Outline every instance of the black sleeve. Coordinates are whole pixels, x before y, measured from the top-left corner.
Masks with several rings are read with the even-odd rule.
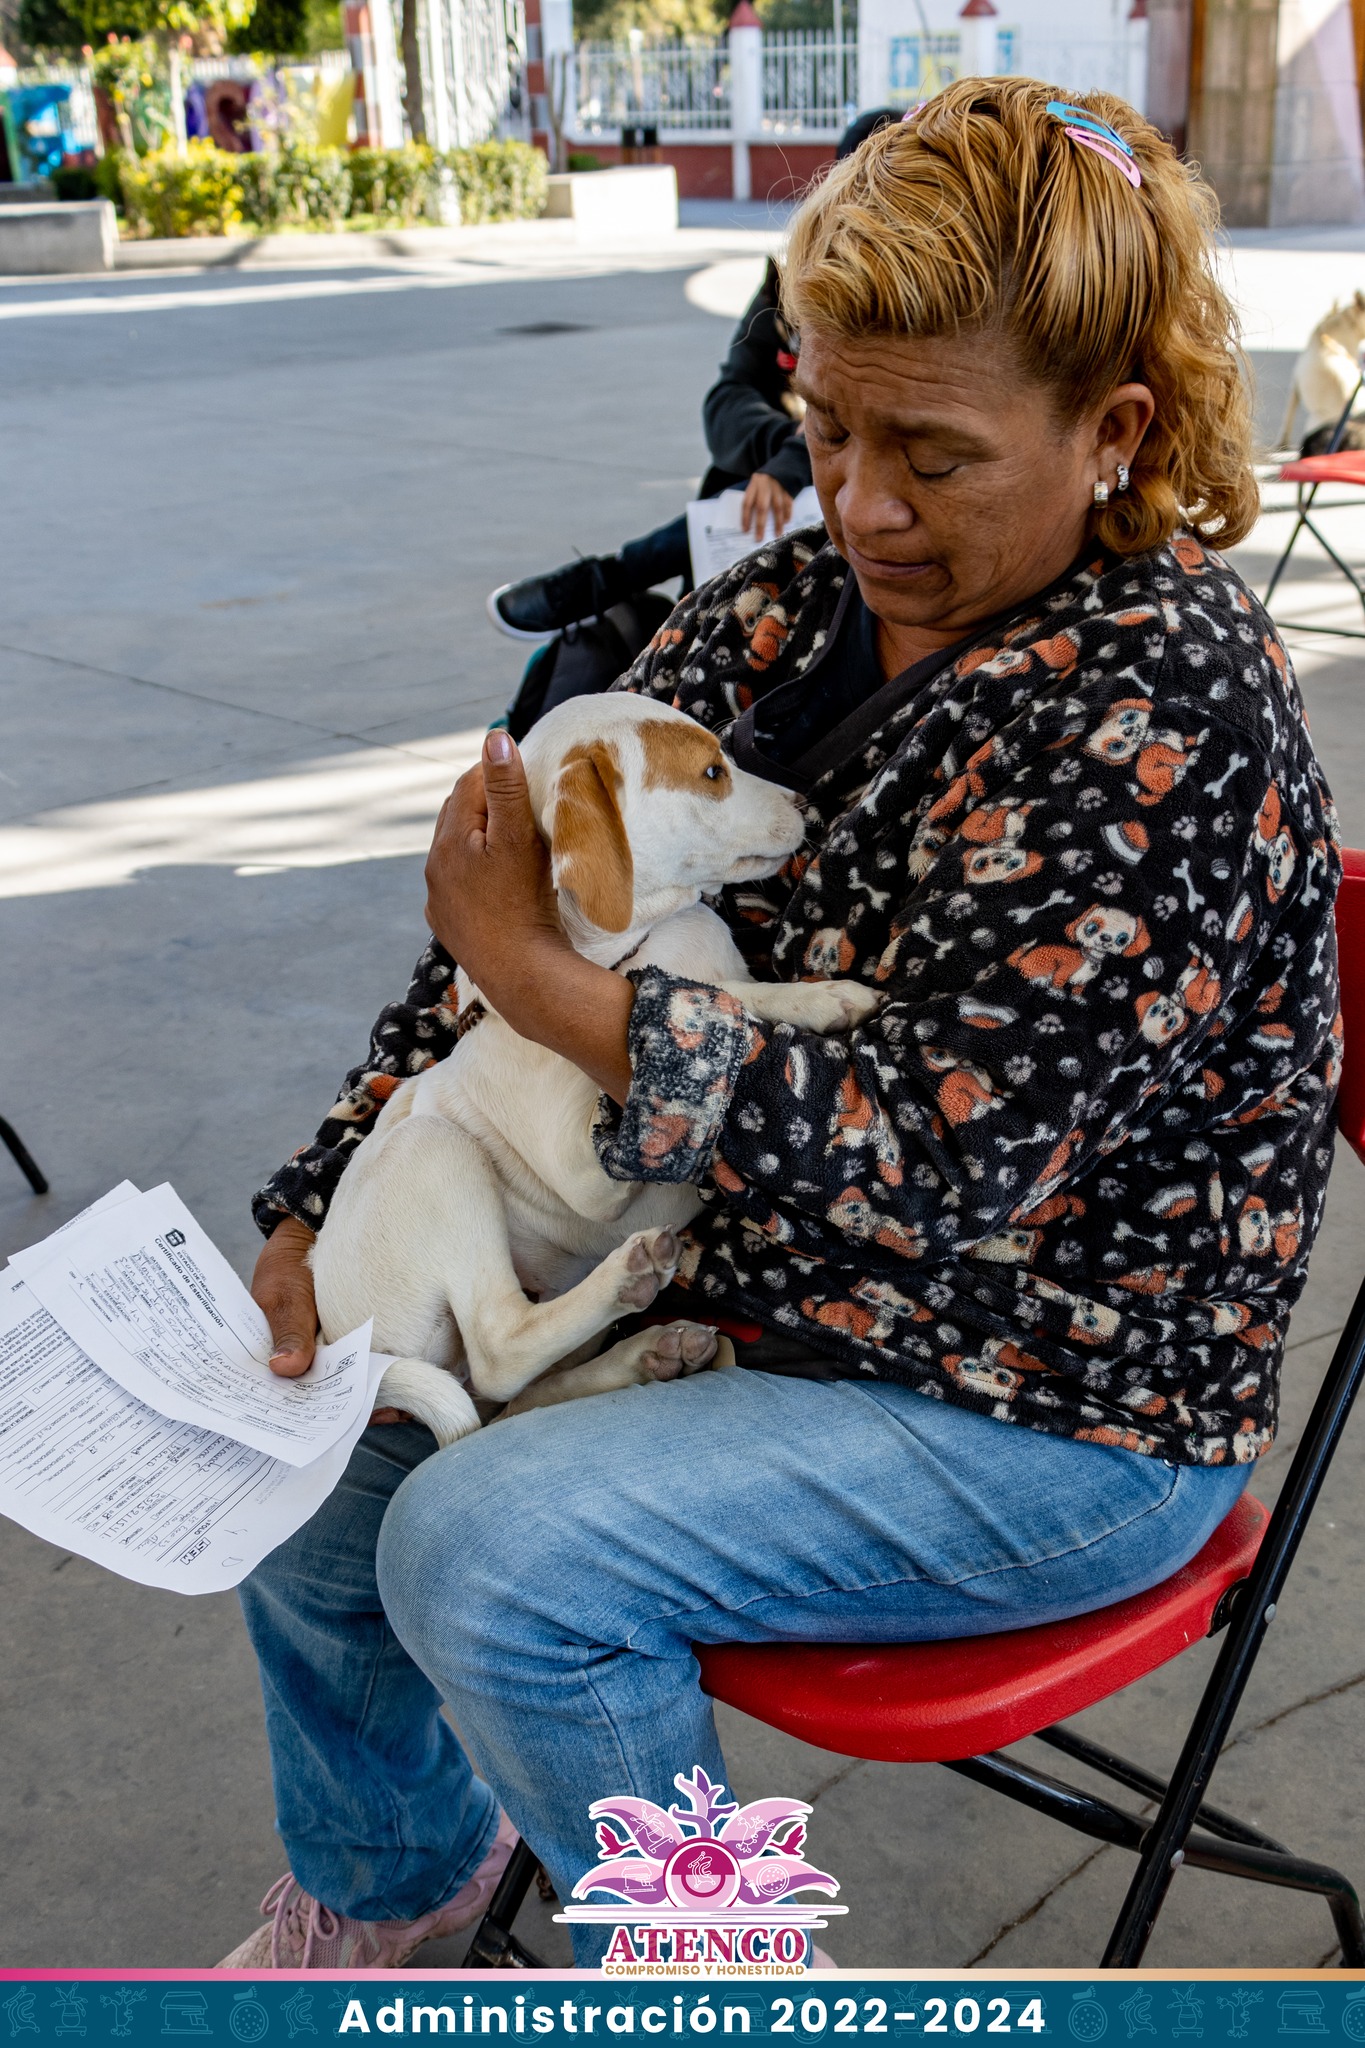
[[[779,310],[776,266],[770,261],[763,284],[739,322],[719,377],[704,400],[703,421],[709,451],[717,468],[745,480],[759,469],[773,476],[794,494],[811,482],[809,458],[799,425],[783,406],[790,375],[778,359],[787,350],[788,336]]]

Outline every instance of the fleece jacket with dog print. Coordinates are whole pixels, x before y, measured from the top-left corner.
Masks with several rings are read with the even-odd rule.
[[[1340,871],[1333,808],[1309,739],[1294,675],[1268,618],[1225,562],[1186,535],[1138,559],[1094,558],[946,663],[808,790],[807,840],[778,878],[729,892],[723,909],[743,949],[780,979],[853,976],[883,992],[883,1009],[853,1034],[826,1038],[753,1019],[730,994],[649,969],[636,974],[628,1103],[601,1102],[596,1143],[607,1171],[624,1180],[696,1181],[707,1203],[687,1234],[680,1279],[704,1317],[728,1313],[805,1340],[848,1373],[887,1378],[1002,1420],[1184,1463],[1255,1459],[1273,1440],[1285,1331],[1326,1197],[1340,1033],[1332,904]],[[761,551],[685,600],[622,685],[664,699],[717,731],[815,663],[828,644],[849,570],[833,549],[799,533]],[[345,1159],[395,1085],[455,1043],[451,962],[432,945],[404,1005],[389,1010],[319,1137],[257,1196],[263,1229],[287,1212],[316,1227]]]

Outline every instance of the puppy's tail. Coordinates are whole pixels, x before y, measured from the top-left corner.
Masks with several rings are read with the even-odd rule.
[[[397,1407],[428,1426],[442,1447],[481,1428],[480,1419],[469,1394],[450,1373],[426,1361],[400,1358],[387,1368],[380,1383],[375,1405]]]

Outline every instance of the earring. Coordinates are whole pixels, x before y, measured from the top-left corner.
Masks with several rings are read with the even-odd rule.
[[[1120,493],[1124,492],[1129,488],[1130,478],[1130,468],[1125,464],[1120,462],[1117,466],[1117,488]]]
[[[1096,507],[1103,507],[1107,505],[1110,497],[1110,489],[1108,483],[1101,479],[1095,482],[1093,488],[1093,501]]]

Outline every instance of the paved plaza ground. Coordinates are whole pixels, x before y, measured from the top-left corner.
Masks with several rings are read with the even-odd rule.
[[[0,284],[3,614],[0,618],[0,1102],[50,1174],[53,1193],[35,1201],[0,1156],[0,1253],[31,1242],[127,1174],[146,1188],[169,1178],[244,1273],[255,1254],[249,1194],[315,1123],[423,944],[421,859],[437,804],[516,685],[522,654],[488,627],[482,600],[492,584],[619,541],[676,513],[705,463],[698,412],[763,235],[763,223],[719,209],[653,252],[582,251],[529,230],[473,235],[462,259],[65,280]],[[0,1521],[0,1923],[7,1966],[207,1966],[243,1937],[279,1868],[256,1672],[232,1596],[188,1600],[124,1584]],[[1093,1846],[940,1770],[861,1764],[808,1748],[724,1713],[733,1789],[812,1800],[812,1854],[845,1885],[828,1946],[845,1966],[1087,1966],[1096,1960],[1131,1867],[1121,1851]],[[1365,1416],[1347,1436],[1218,1776],[1214,1797],[1296,1847],[1365,1878]],[[1148,1961],[1161,1965],[1313,1966],[1333,1957],[1331,1922],[1319,1902],[1182,1871]],[[1235,255],[1269,440],[1278,428],[1292,354],[1330,297],[1365,281],[1365,253],[1321,237],[1289,250],[1247,237]],[[1255,1488],[1272,1497],[1365,1263],[1365,1172],[1344,1157],[1291,1340],[1283,1433]],[[1360,658],[1349,642],[1291,634],[1318,743],[1352,843],[1365,845],[1365,739]],[[1170,1763],[1213,1650],[1207,1645],[1081,1719],[1083,1729],[1158,1768]],[[1309,554],[1280,607],[1286,618],[1349,616]],[[1274,511],[1237,558],[1259,588],[1287,526]],[[568,1960],[564,1931],[533,1905],[522,1930],[548,1960]],[[1345,514],[1342,533],[1365,557],[1365,521]],[[458,1962],[454,1941],[423,1952],[423,1965]]]

